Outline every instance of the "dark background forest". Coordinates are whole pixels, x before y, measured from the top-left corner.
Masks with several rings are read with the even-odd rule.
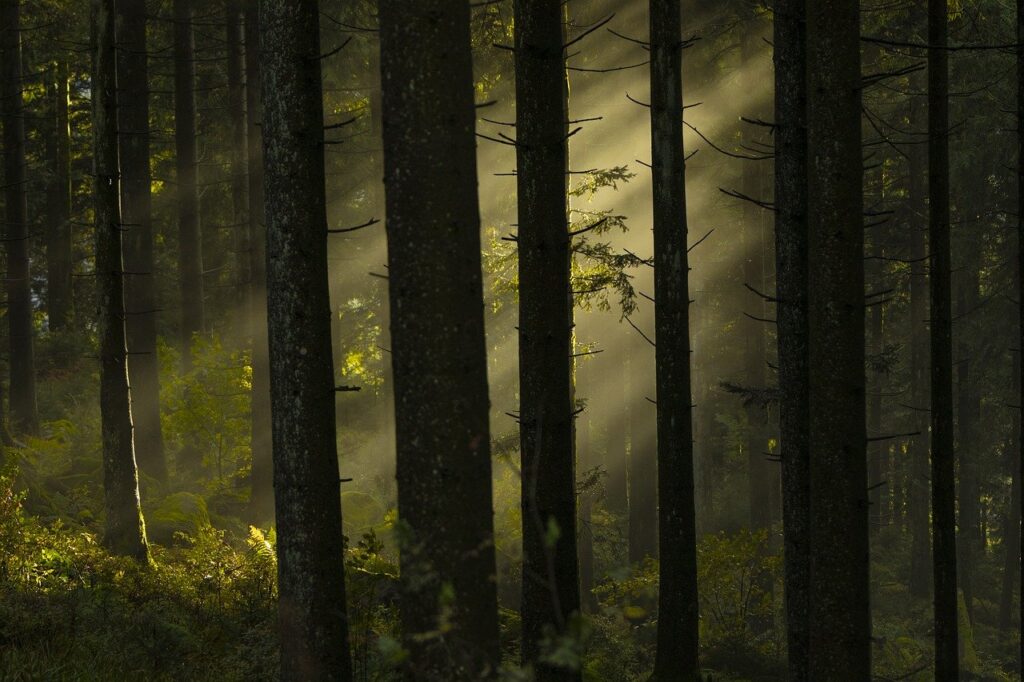
[[[0,680],[144,680],[1020,680],[1021,663],[1021,428],[1024,283],[1024,0],[476,0],[0,0],[0,268]]]

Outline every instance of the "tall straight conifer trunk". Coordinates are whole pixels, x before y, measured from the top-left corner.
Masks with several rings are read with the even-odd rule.
[[[6,286],[9,339],[10,393],[10,416],[12,429],[17,433],[36,434],[39,427],[36,399],[33,310],[31,289],[30,238],[28,221],[23,94],[25,83],[22,74],[20,0],[0,0],[0,67],[2,94],[4,179],[5,187],[6,222],[4,233],[7,261]]]
[[[699,679],[698,634],[699,629],[694,485],[689,310],[690,306],[683,124],[681,9],[679,0],[651,0],[649,5],[652,156],[656,352],[659,569],[659,599],[656,659],[652,679],[679,682]]]
[[[408,672],[417,680],[487,679],[496,675],[500,661],[492,498],[489,413],[477,177],[469,5],[461,0],[424,0],[412,6],[389,2],[380,3],[381,72],[392,366],[394,382],[399,517],[408,533],[401,550],[401,617],[404,643],[411,653]],[[432,636],[447,622],[444,637]]]
[[[809,557],[810,523],[808,427],[809,423],[807,287],[808,283],[807,144],[806,114],[807,94],[806,69],[805,0],[777,0],[774,10],[775,117],[775,193],[776,211],[775,230],[778,366],[780,393],[779,426],[780,430],[784,551],[784,581],[789,679],[793,682],[807,682],[809,678]]]
[[[250,284],[248,301],[250,330],[252,339],[251,433],[252,465],[250,512],[255,520],[265,520],[272,517],[274,508],[269,361],[267,314],[266,224],[265,219],[263,150],[258,0],[247,0],[244,12],[245,73],[247,166],[250,243]]]
[[[567,188],[566,75],[564,59],[562,3],[558,0],[514,0],[516,82],[519,291],[519,349],[523,548],[522,663],[535,665],[537,680],[579,680],[579,672],[539,662],[546,629],[564,632],[580,609],[579,576],[576,548],[576,496],[571,344],[573,312],[570,284],[570,238],[567,221]]]
[[[62,58],[55,62],[47,87],[52,106],[51,117],[52,128],[46,133],[46,146],[51,176],[47,184],[46,225],[47,291],[46,301],[48,324],[51,331],[62,331],[71,323],[74,309],[73,290],[73,245],[71,217],[72,192],[70,171],[69,80],[68,59]]]
[[[928,0],[928,111],[929,237],[931,384],[931,428],[932,436],[931,491],[933,555],[935,654],[935,675],[938,682],[958,679],[959,671],[957,558],[956,538],[953,382],[949,172],[948,51],[948,17],[947,0]]]
[[[810,507],[809,679],[816,680],[868,680],[871,676],[868,506],[865,411],[865,347],[861,122],[860,9],[858,0],[819,0],[807,3],[808,254],[808,304]]]
[[[165,483],[168,475],[161,425],[159,359],[157,353],[157,310],[151,192],[149,98],[145,4],[138,2],[117,2],[118,128],[122,177],[123,244],[126,275],[125,283],[126,333],[130,354],[128,363],[137,456],[141,472]]]
[[[260,7],[261,64],[265,85],[263,93],[268,249],[268,307],[276,519],[278,534],[279,627],[281,644],[281,680],[352,680],[352,669],[347,623],[335,416],[328,285],[326,203],[324,185],[323,124],[318,2],[310,0],[261,0]]]
[[[1024,351],[1024,0],[1016,0],[1016,28],[1017,48],[1016,53],[1018,158],[1017,162],[1018,200],[1018,255],[1017,288],[1019,311],[1017,379],[1016,386],[1019,392],[1020,418],[1017,431],[1018,462],[1016,471],[1017,479],[1017,493],[1019,534],[1017,545],[1018,554],[1024,546],[1024,358],[1019,357]],[[1024,596],[1019,600],[1019,635],[1020,647],[1019,658],[1020,670],[1024,672]],[[1024,560],[1018,558],[1016,562],[1020,594],[1024,595]]]
[[[92,0],[95,43],[92,82],[92,101],[95,185],[95,233],[100,369],[100,404],[106,522],[103,543],[114,553],[133,557],[142,562],[148,561],[149,553],[140,503],[134,447],[125,332],[122,248],[119,186],[116,76],[115,13],[113,0]]]
[[[228,111],[230,123],[230,149],[231,197],[234,220],[232,225],[236,283],[240,300],[243,304],[240,317],[247,321],[249,310],[245,304],[251,295],[251,222],[249,218],[249,209],[247,163],[248,157],[245,80],[244,26],[241,0],[227,0],[225,15],[225,41],[228,83]],[[249,337],[248,325],[242,325],[243,337]]]
[[[193,336],[202,332],[204,327],[202,238],[199,217],[199,201],[197,180],[198,156],[196,132],[195,71],[195,44],[192,23],[192,0],[173,0],[174,107],[179,254],[178,263],[179,268],[181,319],[182,369],[187,372],[192,367],[191,346]]]

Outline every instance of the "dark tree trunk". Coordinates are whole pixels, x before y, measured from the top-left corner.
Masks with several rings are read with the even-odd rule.
[[[104,544],[114,553],[133,557],[144,563],[150,559],[141,509],[135,458],[124,318],[124,301],[119,186],[114,0],[92,0],[95,37],[94,67],[92,86],[95,188],[95,232],[100,370],[100,402],[106,518]]]
[[[73,296],[73,270],[71,208],[72,193],[70,172],[69,77],[67,60],[61,59],[56,62],[48,85],[49,95],[53,107],[51,120],[54,127],[46,133],[47,156],[50,164],[50,174],[47,191],[46,216],[47,296],[46,301],[49,329],[55,332],[64,330],[71,323],[74,305]]]
[[[1,0],[0,5],[0,38],[2,42],[2,84],[4,167],[6,222],[3,239],[6,243],[7,265],[6,285],[9,332],[10,398],[11,427],[17,433],[37,434],[39,423],[36,402],[36,389],[34,365],[34,332],[30,260],[24,120],[22,91],[24,86],[21,58],[20,0]]]
[[[777,0],[774,12],[775,113],[776,127],[775,193],[776,207],[775,235],[780,412],[779,416],[784,544],[784,576],[789,678],[792,682],[807,682],[809,678],[809,542],[810,526],[808,429],[809,425],[807,288],[808,284],[807,145],[806,114],[807,86],[805,66],[806,48],[804,0]]]
[[[579,672],[539,663],[546,627],[562,633],[579,610],[580,599],[576,541],[576,493],[571,344],[573,306],[570,288],[570,238],[567,223],[567,154],[562,3],[557,0],[516,0],[514,6],[517,131],[518,241],[520,295],[519,346],[523,545],[522,663],[536,665],[537,680],[579,679]]]
[[[595,491],[591,486],[579,493],[578,506],[578,546],[581,601],[582,608],[589,613],[597,612],[597,602],[593,591],[595,584],[595,550],[593,528],[593,511],[595,499]],[[579,470],[584,474],[583,480],[589,483],[587,473],[592,471],[596,463],[591,422],[589,415],[585,412],[577,418],[577,453]]]
[[[810,650],[809,678],[816,680],[847,679],[866,680],[871,678],[871,645],[865,411],[865,352],[862,171],[860,83],[859,3],[854,0],[827,0],[807,4],[808,182],[808,264],[808,295],[810,506]]]
[[[266,207],[268,242],[268,307],[273,424],[274,482],[278,544],[279,623],[281,643],[281,679],[286,680],[352,680],[352,670],[347,623],[335,416],[328,285],[326,205],[324,187],[323,127],[318,3],[307,0],[262,0],[260,7],[261,64],[264,80],[264,154],[266,161]]]
[[[928,391],[929,380],[928,373],[929,352],[927,327],[929,291],[929,276],[927,270],[927,249],[925,163],[922,145],[914,145],[908,152],[909,193],[908,218],[911,257],[910,276],[910,326],[911,362],[910,379],[914,430],[920,434],[911,439],[908,447],[909,473],[907,479],[907,513],[911,534],[911,551],[908,581],[910,594],[922,600],[930,595],[931,585],[930,557],[929,466],[930,437],[929,432]],[[920,99],[911,100],[910,129],[917,131],[921,129],[922,108]],[[921,24],[920,9],[911,9],[911,16],[914,29]],[[919,77],[911,77],[914,89],[923,89],[924,85]]]
[[[1020,559],[1020,522],[1021,476],[1019,456],[1019,445],[1021,424],[1018,420],[1006,442],[1005,455],[1005,471],[1010,472],[1011,480],[1011,491],[1009,503],[1004,513],[1001,536],[1003,548],[1003,567],[999,605],[999,630],[1006,635],[1011,634],[1013,614],[1013,599],[1016,581],[1019,577],[1018,566]],[[1020,354],[1015,352],[1013,363],[1013,394],[1019,394],[1020,370]]]
[[[605,453],[604,466],[607,473],[605,500],[605,507],[610,511],[620,516],[625,516],[628,512],[627,465],[629,395],[626,389],[627,385],[628,367],[626,360],[628,356],[623,349],[614,370],[617,374],[617,386],[613,395],[616,399],[605,414]]]
[[[236,280],[240,301],[247,302],[251,295],[251,223],[249,216],[247,161],[248,156],[246,110],[244,37],[243,32],[242,0],[226,0],[226,32],[225,37],[228,84],[228,113],[230,121],[230,152],[231,196],[234,219],[233,227]],[[248,306],[243,306],[240,316],[246,322],[249,313]],[[246,324],[244,335],[249,336]]]
[[[886,484],[883,461],[887,453],[887,443],[883,441],[876,441],[869,444],[868,451],[869,517],[869,529],[873,537],[883,525],[884,512],[883,503],[883,492]],[[868,433],[875,435],[882,434],[882,417],[883,371],[876,367],[870,367],[869,373],[867,405],[868,411]],[[867,316],[867,339],[870,354],[878,358],[884,350],[883,306],[876,298],[868,301]],[[874,258],[868,262],[867,275],[867,293],[879,290],[882,278],[881,257],[883,256],[878,233],[880,227],[875,226],[870,251]]]
[[[250,264],[251,284],[248,302],[252,341],[251,436],[252,462],[252,476],[250,508],[254,519],[262,521],[273,517],[274,503],[271,422],[270,375],[267,320],[267,300],[266,231],[264,197],[264,179],[259,31],[258,0],[247,0],[244,17],[246,114],[248,158],[247,157],[250,245]]]
[[[959,490],[957,505],[959,511],[958,538],[960,581],[967,611],[974,618],[975,580],[979,559],[984,553],[984,539],[981,529],[981,504],[979,488],[979,450],[976,446],[976,425],[980,423],[980,397],[972,379],[971,340],[979,332],[971,323],[972,314],[978,304],[980,254],[974,246],[976,237],[971,234],[961,253],[966,262],[957,289],[957,302],[960,330],[958,334],[957,353],[957,438],[959,465]]]
[[[1016,10],[1017,28],[1016,32],[1017,44],[1016,58],[1017,62],[1017,110],[1018,156],[1017,178],[1018,182],[1018,250],[1017,295],[1019,306],[1018,354],[1024,353],[1024,0],[1017,0]],[[1018,492],[1017,501],[1020,506],[1017,516],[1020,532],[1017,544],[1018,554],[1024,546],[1024,480],[1024,438],[1024,373],[1024,360],[1018,359],[1018,371],[1016,379],[1020,417],[1017,442],[1018,452],[1017,472],[1018,476]],[[1017,562],[1019,595],[1019,638],[1020,645],[1019,670],[1024,671],[1024,559],[1018,558]]]
[[[202,238],[200,228],[197,177],[198,158],[196,134],[195,67],[195,46],[192,22],[192,0],[173,0],[174,42],[174,103],[179,256],[179,268],[181,316],[182,369],[187,372],[192,367],[191,348],[193,336],[202,332],[204,327]]]
[[[931,494],[933,541],[934,617],[935,637],[935,677],[939,682],[958,679],[959,670],[958,621],[953,392],[952,362],[951,261],[949,203],[948,93],[947,0],[928,0],[928,117],[929,235],[931,386],[931,427],[932,439]]]
[[[768,449],[766,432],[767,412],[755,400],[746,406],[747,426],[745,445],[747,465],[747,485],[750,528],[756,530],[768,529],[771,524],[771,488],[773,464],[765,457]],[[738,327],[743,343],[743,384],[754,391],[766,388],[767,359],[766,355],[765,324],[760,318],[765,319],[764,300],[754,293],[741,299],[745,314],[740,317]],[[762,238],[763,209],[748,201],[742,204],[740,242],[743,284],[759,291],[764,290],[764,246]],[[748,162],[743,166],[742,177],[743,193],[751,197],[763,196],[762,171],[755,162]],[[742,40],[742,58],[744,66],[751,68],[757,55],[757,50],[763,43],[759,35],[745,35]]]
[[[493,527],[488,388],[481,265],[469,5],[457,0],[426,0],[413,6],[385,2],[379,5],[392,368],[394,377],[399,515],[409,534],[401,552],[402,589],[400,607],[405,645],[411,652],[411,675],[422,680],[482,679],[495,676],[500,662]],[[439,629],[442,606],[449,610],[444,638],[428,636]]]
[[[128,363],[137,456],[141,472],[165,483],[168,475],[161,427],[159,359],[157,353],[157,312],[151,192],[149,98],[145,7],[143,3],[117,2],[118,110],[119,137],[122,178],[122,206],[125,229],[123,236],[125,268],[127,272],[125,284],[125,322],[130,359]]]
[[[658,521],[660,568],[657,643],[657,652],[652,680],[682,681],[699,680],[698,633],[699,629],[694,485],[689,306],[688,255],[683,126],[681,9],[679,0],[651,0],[649,5],[653,207],[656,358]]]
[[[658,517],[657,505],[656,408],[647,401],[653,398],[650,388],[652,350],[647,342],[632,332],[631,337],[633,346],[629,360],[630,374],[627,385],[630,398],[629,421],[628,491],[629,495],[628,554],[630,564],[639,564],[648,557],[656,558],[658,549],[657,521]]]

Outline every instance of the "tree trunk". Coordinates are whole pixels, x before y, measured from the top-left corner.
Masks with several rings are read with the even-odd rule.
[[[47,311],[49,329],[54,332],[65,330],[71,322],[74,308],[73,293],[73,269],[71,210],[72,193],[70,171],[69,82],[68,63],[62,59],[55,62],[53,73],[48,84],[49,96],[53,104],[52,119],[53,128],[46,135],[47,156],[51,165],[46,207]]]
[[[123,273],[119,190],[115,28],[114,0],[92,0],[95,40],[94,67],[92,86],[95,187],[95,231],[100,369],[100,403],[106,519],[104,544],[114,553],[133,557],[142,562],[148,562],[149,554],[139,496],[138,477],[135,459],[124,318]]]
[[[247,163],[247,137],[245,77],[245,62],[242,8],[241,0],[226,0],[226,30],[225,39],[227,58],[228,96],[228,111],[230,122],[230,144],[231,194],[234,221],[233,226],[235,266],[239,300],[248,301],[251,296],[251,222],[249,218],[249,209]],[[243,320],[247,321],[248,311],[246,305],[241,313]],[[244,335],[249,336],[249,330],[246,324]]]
[[[699,680],[697,561],[694,492],[692,408],[690,354],[688,255],[683,126],[681,9],[679,0],[651,0],[649,5],[654,255],[657,410],[657,456],[659,557],[659,594],[656,660],[652,680],[681,681]]]
[[[961,253],[966,261],[957,290],[958,315],[960,328],[957,347],[957,437],[959,465],[959,493],[957,503],[959,514],[959,555],[960,581],[967,610],[973,619],[977,562],[984,552],[984,540],[981,530],[981,516],[979,484],[979,451],[976,447],[976,425],[980,423],[980,397],[972,379],[971,338],[976,338],[977,329],[971,324],[972,314],[978,304],[980,254],[975,247],[975,236],[971,234]]]
[[[281,636],[281,679],[286,680],[351,680],[352,669],[347,625],[336,434],[328,291],[326,202],[324,188],[323,128],[318,3],[307,0],[261,0],[260,9],[261,66],[263,75],[264,151],[266,162],[266,207],[269,261],[268,274],[268,307],[274,466],[273,470],[278,540],[279,625]]]
[[[399,515],[408,533],[401,554],[402,592],[400,606],[404,643],[411,653],[411,676],[425,680],[478,679],[495,677],[500,660],[494,552],[488,390],[481,263],[469,5],[455,0],[426,0],[414,6],[380,3],[380,31],[392,369],[394,378]],[[443,638],[429,636],[443,626],[442,617],[448,628]]]
[[[745,407],[747,419],[746,449],[749,517],[750,528],[754,530],[768,529],[771,524],[771,487],[773,466],[765,456],[768,449],[766,434],[767,416],[766,409],[755,400]],[[743,297],[742,304],[751,317],[742,314],[738,326],[743,343],[743,386],[753,390],[765,390],[767,365],[764,314],[764,300],[755,293]],[[742,205],[742,211],[740,235],[743,284],[760,291],[764,290],[764,246],[762,238],[763,208],[745,200]],[[744,195],[751,197],[762,196],[762,169],[754,162],[747,161],[743,166],[742,183]],[[747,69],[751,67],[762,42],[760,36],[745,35],[742,40],[742,60]]]
[[[656,445],[654,441],[656,433],[656,408],[647,401],[653,392],[649,390],[651,375],[651,349],[647,342],[632,332],[631,337],[633,347],[629,361],[630,374],[627,386],[630,398],[629,427],[628,490],[629,494],[628,553],[630,565],[642,563],[647,557],[656,558],[658,549],[657,522],[657,475]]]
[[[199,220],[199,200],[197,182],[198,156],[196,134],[195,71],[195,47],[192,23],[192,0],[173,0],[174,28],[174,103],[179,253],[179,271],[181,302],[181,336],[182,368],[185,373],[192,368],[191,348],[193,336],[202,332],[204,327],[202,239]]]
[[[862,170],[860,84],[859,3],[853,0],[829,0],[807,4],[808,178],[808,264],[808,299],[810,503],[810,650],[809,678],[816,680],[847,679],[865,680],[871,678],[871,645],[865,413],[865,351]]]
[[[1018,157],[1017,175],[1018,185],[1018,247],[1017,296],[1019,304],[1018,355],[1024,353],[1024,0],[1017,0],[1016,9],[1017,27],[1016,31],[1017,45],[1016,57],[1017,65],[1017,111]],[[1024,546],[1024,360],[1018,358],[1017,375],[1016,379],[1020,417],[1017,442],[1018,451],[1017,474],[1018,506],[1017,519],[1020,530],[1017,545],[1018,554]],[[1024,671],[1024,559],[1018,558],[1017,562],[1019,595],[1019,670]]]
[[[793,682],[807,682],[809,678],[809,542],[810,526],[808,430],[809,426],[807,289],[808,285],[807,142],[806,115],[807,87],[805,64],[806,48],[804,0],[777,0],[775,7],[774,36],[776,149],[775,172],[776,221],[775,227],[776,282],[780,410],[779,416],[784,544],[784,581],[789,679]]]
[[[927,326],[929,291],[929,277],[927,269],[925,164],[921,145],[914,145],[908,152],[909,193],[908,222],[911,255],[910,278],[910,310],[911,368],[910,375],[914,431],[920,433],[909,442],[908,451],[910,470],[907,479],[907,513],[911,534],[911,551],[908,581],[910,594],[920,599],[927,598],[931,593],[930,548],[930,518],[928,498],[930,441],[928,407],[928,369],[929,355]],[[921,102],[914,98],[911,102],[910,129],[917,131],[921,128]],[[912,23],[915,28],[921,24],[920,10],[911,8]],[[912,76],[912,88],[920,90],[924,87],[920,77]]]
[[[518,0],[514,3],[518,189],[518,240],[520,297],[519,346],[523,545],[522,663],[535,665],[537,680],[579,679],[579,672],[540,663],[541,645],[548,627],[564,633],[579,610],[580,599],[576,539],[576,492],[571,343],[573,308],[570,286],[570,238],[567,223],[567,154],[562,3],[557,0]]]
[[[126,275],[125,288],[125,322],[130,359],[128,364],[138,462],[143,473],[165,484],[168,476],[161,426],[159,359],[157,353],[157,312],[151,192],[149,97],[145,6],[141,3],[117,2],[118,125],[122,179],[122,206],[125,229],[123,236]]]
[[[273,516],[274,503],[271,422],[270,377],[267,320],[266,224],[265,220],[263,148],[258,0],[247,0],[244,17],[246,114],[248,155],[247,168],[250,233],[250,263],[251,285],[248,303],[252,342],[251,433],[252,469],[250,511],[256,521],[265,521]]]
[[[931,424],[932,440],[931,495],[933,540],[934,622],[935,632],[935,675],[938,682],[957,679],[959,671],[957,566],[956,538],[953,385],[952,369],[951,262],[949,204],[948,94],[947,0],[928,0],[928,114],[929,234],[931,385]]]
[[[4,233],[7,258],[7,313],[9,329],[10,400],[11,426],[16,433],[36,434],[39,428],[34,363],[34,331],[31,283],[25,144],[21,48],[20,0],[1,0],[0,5],[0,34],[3,60],[2,73],[3,130],[6,226]]]

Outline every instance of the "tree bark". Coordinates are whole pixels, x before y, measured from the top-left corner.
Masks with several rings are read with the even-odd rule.
[[[908,221],[911,254],[910,291],[911,388],[914,430],[920,433],[909,442],[908,451],[910,470],[907,481],[907,513],[911,534],[911,551],[908,581],[910,594],[921,599],[927,598],[931,593],[930,548],[930,519],[928,498],[930,441],[928,407],[928,371],[929,355],[927,321],[929,302],[929,277],[926,264],[927,250],[925,162],[921,145],[916,145],[908,151],[909,192]],[[910,122],[911,130],[921,129],[921,102],[915,98],[911,101]],[[911,8],[912,23],[915,28],[922,23],[919,9]],[[912,77],[912,82],[920,89],[925,88],[919,77]]]
[[[125,227],[123,238],[125,268],[127,272],[125,284],[125,324],[130,358],[128,364],[137,457],[142,472],[165,484],[168,476],[161,426],[159,359],[157,353],[157,309],[151,191],[149,97],[145,8],[143,3],[117,2],[118,129],[122,178],[122,208]]]
[[[681,8],[679,0],[651,0],[649,5],[653,207],[657,407],[657,478],[658,482],[659,584],[657,650],[652,680],[681,681],[699,680],[698,643],[699,626],[694,488],[689,309],[690,305],[683,125]]]
[[[95,187],[95,232],[100,370],[100,402],[106,518],[104,543],[113,553],[130,556],[142,562],[148,562],[149,554],[140,502],[134,447],[124,319],[124,302],[119,185],[115,23],[114,0],[92,0],[95,40],[94,65],[92,87]]]
[[[347,623],[335,416],[328,291],[326,200],[324,186],[323,127],[318,3],[307,0],[261,0],[260,7],[261,64],[263,76],[264,145],[268,247],[268,307],[274,466],[273,470],[278,540],[279,623],[281,642],[281,679],[286,680],[352,680],[352,670]]]
[[[379,5],[392,369],[394,378],[399,517],[407,534],[401,552],[402,589],[400,607],[404,643],[411,653],[409,673],[417,680],[487,679],[496,676],[500,660],[494,551],[488,391],[481,261],[469,5],[458,0],[425,0],[413,6],[385,2]],[[443,637],[430,636],[441,628],[444,617],[448,628]]]
[[[865,680],[871,678],[871,645],[865,411],[865,353],[862,166],[860,103],[861,92],[859,3],[854,0],[826,0],[807,4],[808,186],[808,285],[810,508],[810,603],[809,677],[815,680]]]
[[[51,165],[46,206],[47,312],[49,329],[55,333],[66,329],[71,322],[74,308],[73,291],[73,270],[71,210],[72,193],[70,171],[69,82],[68,64],[66,60],[61,59],[56,62],[48,84],[49,96],[53,106],[52,119],[53,128],[46,135],[47,156]]]
[[[245,63],[242,4],[242,0],[227,0],[225,37],[228,84],[228,113],[230,121],[230,149],[231,195],[234,220],[233,227],[236,280],[240,301],[248,301],[251,296],[251,222],[249,218],[248,177],[247,163],[248,159],[245,78]],[[246,305],[241,315],[247,322],[248,310]],[[244,334],[248,337],[250,330],[246,328]]]
[[[775,192],[776,210],[775,233],[777,320],[780,402],[779,418],[784,546],[784,591],[789,679],[793,682],[807,682],[809,678],[809,547],[810,533],[809,466],[808,319],[807,300],[808,290],[807,137],[806,120],[807,84],[805,67],[806,47],[804,0],[777,0],[774,13],[775,115]]]
[[[11,427],[17,433],[37,434],[39,427],[36,399],[36,387],[34,357],[34,333],[28,219],[23,94],[24,81],[22,71],[20,9],[20,0],[1,0],[0,5],[0,38],[2,42],[2,85],[4,164],[6,218],[5,238],[7,259],[6,291],[9,332],[10,398]]]
[[[928,0],[928,113],[929,233],[931,388],[931,422],[932,442],[931,491],[933,554],[935,655],[935,675],[938,682],[959,679],[957,558],[956,545],[954,430],[952,360],[951,261],[949,202],[949,180],[948,51],[947,0]]]
[[[270,375],[267,318],[267,283],[263,148],[258,0],[247,0],[244,19],[246,120],[247,130],[246,139],[248,150],[247,169],[250,233],[250,262],[251,284],[248,302],[252,341],[251,433],[252,469],[250,511],[255,520],[264,521],[273,517],[274,504],[271,422]]]
[[[202,236],[199,219],[199,200],[197,182],[198,155],[196,133],[195,72],[195,46],[192,22],[192,0],[173,0],[174,29],[173,49],[174,59],[174,101],[177,197],[179,238],[179,271],[181,303],[181,318],[182,370],[188,372],[192,365],[191,348],[193,336],[202,332],[204,328]]]
[[[535,665],[537,680],[579,680],[579,672],[540,663],[541,645],[548,627],[563,633],[580,609],[579,578],[576,545],[576,492],[571,343],[573,305],[570,284],[570,242],[567,211],[566,73],[564,60],[562,3],[557,0],[516,0],[514,7],[516,84],[519,288],[519,349],[523,543],[522,663]]]
[[[1017,48],[1016,52],[1017,82],[1018,164],[1017,170],[1018,190],[1018,251],[1017,296],[1019,304],[1018,355],[1024,352],[1024,0],[1017,0],[1016,9],[1016,27]],[[1017,441],[1018,453],[1017,471],[1018,477],[1018,493],[1017,502],[1019,506],[1017,516],[1019,531],[1017,546],[1018,554],[1024,546],[1024,360],[1018,359],[1017,387],[1019,394],[1020,418]],[[1017,563],[1018,574],[1019,602],[1019,670],[1024,671],[1024,558],[1018,558]]]

